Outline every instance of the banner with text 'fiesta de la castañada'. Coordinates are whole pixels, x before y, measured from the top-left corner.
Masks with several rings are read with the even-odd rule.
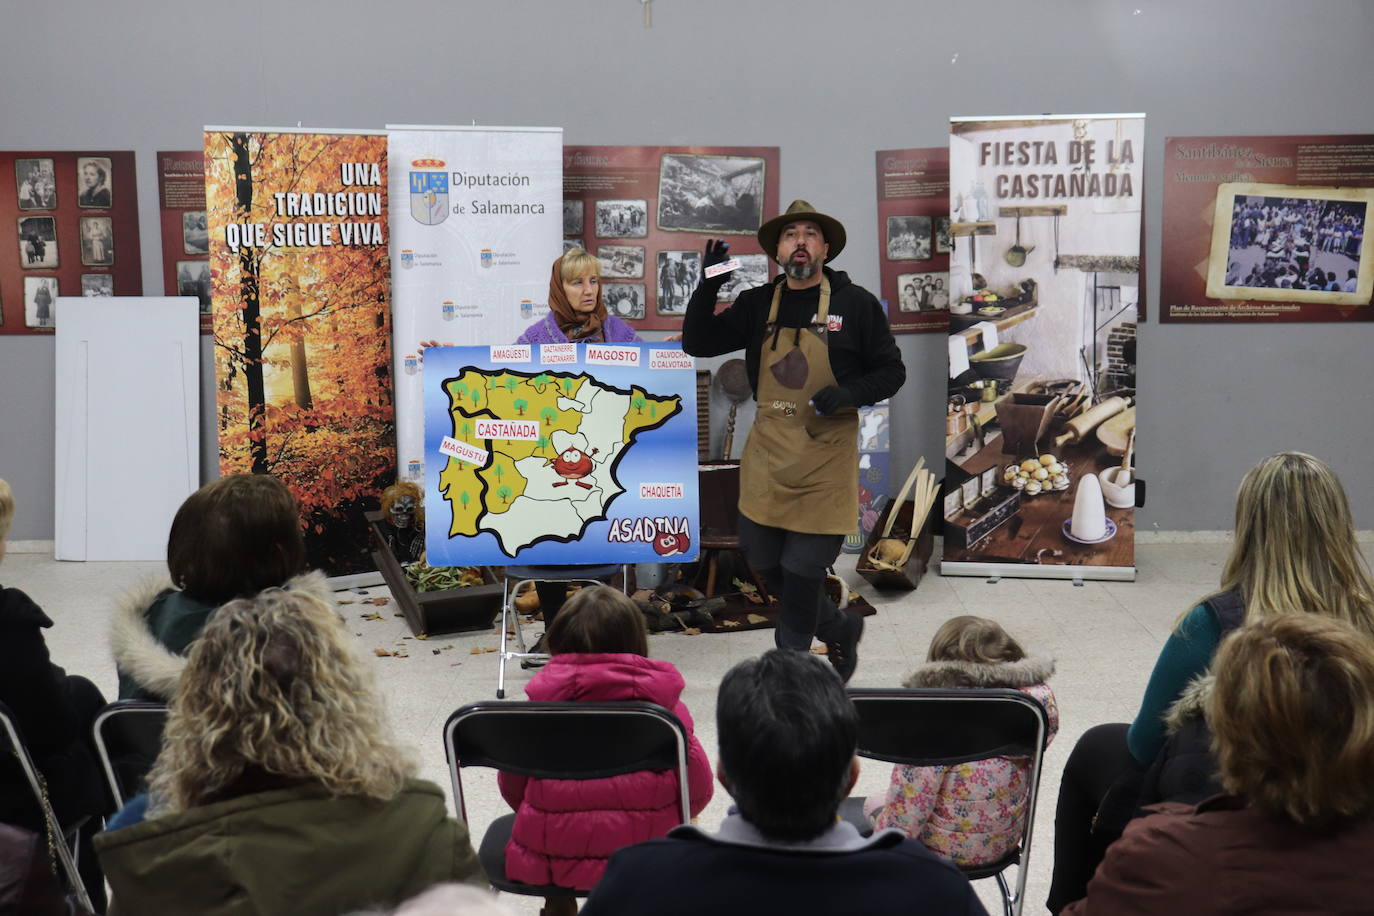
[[[1136,325],[1139,312],[1144,118],[1139,113],[952,119],[950,153],[949,388],[946,427],[943,574],[1115,579],[1134,579],[1136,376]]]
[[[512,344],[528,326],[547,315],[547,295],[551,264],[561,254],[562,198],[562,128],[529,127],[465,127],[388,125],[392,226],[394,356],[397,384],[397,439],[400,476],[419,482],[425,478],[422,377],[426,347]]]
[[[389,335],[390,265],[387,243],[387,138],[382,134],[253,128],[206,128],[204,145],[208,242],[221,473],[271,474],[284,482],[299,505],[310,565],[337,576],[370,570],[364,511],[377,509],[379,494],[394,478],[395,459]]]

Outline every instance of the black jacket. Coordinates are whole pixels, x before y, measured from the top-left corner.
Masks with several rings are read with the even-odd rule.
[[[831,364],[837,383],[849,391],[854,406],[869,405],[895,394],[905,381],[906,372],[901,355],[879,302],[871,293],[851,282],[846,272],[823,268],[831,283],[830,315],[838,317],[841,327],[826,334]],[[758,370],[774,285],[785,282],[781,275],[772,283],[743,291],[729,308],[715,315],[716,291],[712,284],[700,284],[690,300],[683,323],[683,349],[694,357],[710,357],[744,349],[749,380],[756,395]],[[800,291],[784,290],[779,309],[779,325],[786,328],[808,327],[819,306],[819,286]]]
[[[693,828],[679,827],[667,837],[625,847],[613,855],[607,870],[582,911],[585,916],[617,916],[652,912],[658,916],[803,914],[846,916],[920,913],[929,916],[987,916],[967,879],[952,863],[937,856],[916,841],[890,831],[853,851],[811,852],[738,845],[718,840]]]

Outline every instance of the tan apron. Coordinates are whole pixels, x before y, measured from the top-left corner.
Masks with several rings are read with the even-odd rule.
[[[826,338],[831,289],[828,277],[822,280],[818,313],[810,328],[779,328],[777,321],[783,283],[778,283],[773,293],[758,369],[757,412],[741,460],[739,509],[744,516],[759,524],[803,533],[849,535],[856,530],[858,518],[858,410],[845,407],[830,415],[819,415],[809,402],[814,392],[836,383],[831,369]]]

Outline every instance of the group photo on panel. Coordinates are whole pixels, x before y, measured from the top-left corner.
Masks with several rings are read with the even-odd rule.
[[[1141,113],[937,118],[940,145],[856,153],[870,196],[847,198],[816,168],[781,174],[781,146],[571,145],[559,126],[205,127],[176,151],[79,149],[2,151],[0,334],[54,352],[53,430],[10,429],[50,443],[56,493],[0,467],[0,584],[0,644],[0,913],[303,916],[742,914],[1349,914],[1374,912],[1361,868],[1374,854],[1374,587],[1336,447],[1288,441],[1196,473],[1197,488],[1224,495],[1227,529],[1194,558],[1136,518],[1148,492],[1177,486],[1180,449],[1159,426],[1141,438],[1143,324],[1242,324],[1371,321],[1374,263],[1364,232],[1374,197],[1372,136],[1152,137]],[[1146,211],[1145,162],[1165,164],[1162,217]],[[29,540],[30,517],[52,501],[52,542]],[[158,247],[162,272],[143,271],[146,245]],[[1149,228],[1162,229],[1163,250],[1146,259]]]

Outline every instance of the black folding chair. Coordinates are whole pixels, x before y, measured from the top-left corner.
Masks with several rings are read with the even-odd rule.
[[[28,750],[13,714],[5,704],[0,703],[0,731],[9,750],[17,761],[37,807],[45,820],[48,835],[69,889],[87,910],[94,911],[94,907],[79,872],[75,854],[78,824],[69,832],[63,830],[48,799],[41,775]],[[0,748],[0,754],[6,749]]]
[[[961,871],[971,880],[995,877],[1002,895],[1005,916],[1019,916],[1022,909],[1044,751],[1049,733],[1048,713],[1036,699],[1021,691],[1010,689],[950,689],[928,688],[898,689],[851,688],[847,691],[858,710],[860,721],[857,752],[860,757],[916,766],[948,766],[995,757],[1028,757],[1030,764],[1029,789],[1020,841],[1002,859],[985,865],[961,867]],[[862,814],[863,798],[851,798],[844,801],[841,814],[867,834],[873,831]],[[1012,865],[1019,866],[1014,893],[1009,887],[1003,872]]]
[[[108,704],[97,716],[93,724],[94,740],[106,779],[117,808],[122,808],[132,797],[146,789],[146,778],[160,750],[167,713],[165,704],[141,701],[123,700]]]
[[[604,584],[618,573],[622,576],[622,589],[627,583],[627,570],[625,565],[607,565],[598,566],[509,566],[506,570],[500,629],[498,683],[496,693],[497,699],[505,699],[506,662],[519,658],[522,667],[528,667],[532,661],[549,659],[549,654],[529,651],[526,645],[519,615],[515,608],[515,599],[527,586],[542,582],[553,582],[591,586]],[[514,648],[507,647],[513,642]]]
[[[444,727],[444,739],[457,816],[467,822],[460,770],[468,766],[483,766],[540,779],[595,779],[644,770],[674,770],[678,773],[681,822],[688,823],[691,818],[688,766],[689,738],[683,725],[671,711],[650,702],[556,702],[488,701],[465,705],[451,714]],[[483,834],[478,855],[491,885],[498,890],[517,894],[548,897],[585,897],[589,892],[556,885],[531,885],[506,878],[505,854],[515,821],[514,813],[497,818]]]

